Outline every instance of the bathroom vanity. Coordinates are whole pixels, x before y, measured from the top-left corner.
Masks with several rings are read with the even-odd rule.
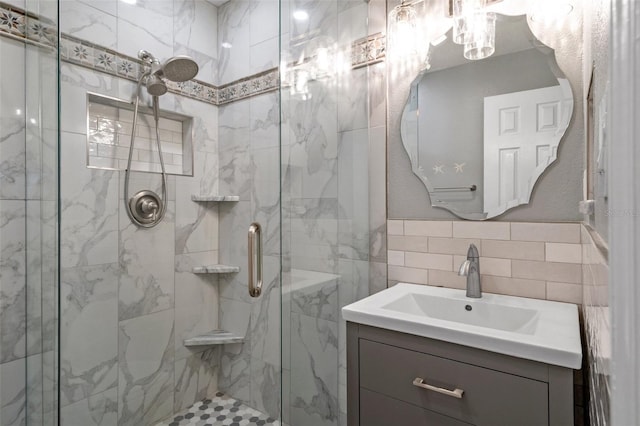
[[[580,368],[581,354],[576,305],[485,294],[483,299],[467,299],[459,290],[400,284],[343,308],[343,315],[347,321],[347,385],[349,426],[486,425],[573,425],[573,369]]]

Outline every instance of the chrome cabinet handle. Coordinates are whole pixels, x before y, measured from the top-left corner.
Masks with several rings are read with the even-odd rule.
[[[456,388],[456,389],[452,391],[450,390],[426,384],[422,378],[414,378],[413,385],[421,388],[440,393],[449,396],[461,399],[464,393],[464,390]]]
[[[262,268],[262,232],[261,225],[255,222],[250,225],[248,233],[248,291],[251,297],[259,297],[261,293],[263,281]],[[256,265],[256,282],[254,285],[254,260]]]

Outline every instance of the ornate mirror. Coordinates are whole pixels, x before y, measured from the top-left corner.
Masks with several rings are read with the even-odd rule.
[[[528,203],[536,182],[551,163],[557,158],[558,146],[567,128],[573,112],[573,95],[568,81],[556,63],[554,51],[537,39],[529,29],[526,16],[507,16],[497,14],[495,52],[492,56],[476,62],[464,59],[462,46],[453,43],[450,30],[444,43],[431,47],[429,68],[422,71],[413,82],[401,122],[401,138],[411,161],[413,172],[421,179],[428,191],[432,206],[447,209],[461,218],[479,220],[495,217],[516,206]]]

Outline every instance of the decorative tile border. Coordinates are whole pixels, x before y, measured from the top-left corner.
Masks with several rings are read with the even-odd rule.
[[[195,79],[179,83],[166,81],[169,92],[214,105],[223,105],[279,89],[282,84],[278,68],[272,69],[219,86]],[[59,53],[62,61],[132,81],[137,81],[146,68],[146,64],[139,59],[61,32]],[[21,39],[25,42],[45,47],[55,48],[57,44],[57,27],[54,22],[0,2],[0,35]],[[352,43],[351,56],[352,69],[358,68],[384,61],[386,49],[386,41],[384,33],[378,33],[357,40]]]
[[[279,89],[279,76],[278,69],[274,68],[224,85],[219,87],[196,79],[184,82],[165,81],[169,92],[214,105],[222,105]],[[64,33],[61,36],[60,54],[63,61],[82,66],[90,69],[133,81],[138,81],[142,73],[146,71],[147,65],[138,59],[75,37]]]
[[[218,105],[221,105],[276,90],[280,88],[280,80],[278,67],[226,84],[218,88]]]
[[[386,36],[382,33],[378,33],[353,41],[351,49],[351,63],[353,69],[370,65],[381,62],[385,59],[386,51]]]
[[[0,35],[4,35],[13,38],[21,39],[25,42],[52,48],[56,48],[57,31],[57,27],[53,21],[28,13],[17,7],[0,2]]]

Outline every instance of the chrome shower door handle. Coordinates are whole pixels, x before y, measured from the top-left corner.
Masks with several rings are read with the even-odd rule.
[[[251,297],[259,297],[261,293],[263,281],[262,266],[262,229],[260,223],[255,222],[250,225],[248,233],[248,290]],[[255,266],[255,285],[254,282],[254,264]]]

